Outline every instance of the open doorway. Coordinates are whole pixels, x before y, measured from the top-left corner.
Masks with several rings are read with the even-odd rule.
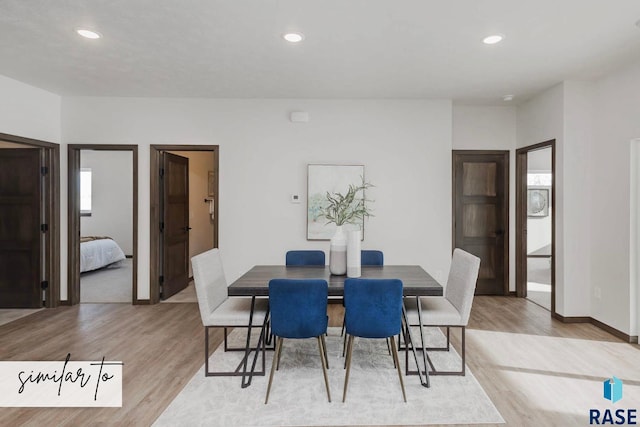
[[[137,146],[109,145],[69,145],[69,298],[72,304],[83,303],[137,303]]]
[[[555,313],[555,167],[555,140],[517,149],[516,184],[516,248],[517,252],[516,275],[516,292],[519,297],[524,297],[550,311]]]
[[[52,143],[0,133],[0,309],[55,307],[59,304],[59,238],[59,146]]]
[[[218,146],[168,145],[152,145],[151,150],[151,189],[150,193],[151,205],[151,226],[150,241],[151,269],[150,273],[151,285],[151,304],[161,301],[174,302],[195,302],[195,292],[193,288],[190,258],[195,255],[218,246]]]

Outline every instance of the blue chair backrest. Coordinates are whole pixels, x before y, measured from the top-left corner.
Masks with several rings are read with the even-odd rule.
[[[361,266],[384,266],[384,257],[382,251],[374,250],[361,250]]]
[[[325,266],[325,253],[320,250],[295,250],[293,251],[288,251],[286,254],[286,266]]]
[[[269,302],[271,314],[271,327],[274,335],[284,338],[307,338],[316,337],[326,333],[328,324],[327,313],[328,285],[326,280],[318,279],[272,279],[269,283]]]
[[[402,281],[398,279],[349,279],[344,280],[345,323],[347,334],[367,338],[385,338],[399,334],[401,330],[403,287]]]

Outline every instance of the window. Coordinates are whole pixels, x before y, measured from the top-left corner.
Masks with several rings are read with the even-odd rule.
[[[91,216],[92,202],[92,172],[90,168],[82,168],[80,171],[80,212],[81,216]]]
[[[552,183],[552,174],[545,172],[539,173],[541,172],[528,172],[527,177],[527,186],[544,186],[551,187]]]

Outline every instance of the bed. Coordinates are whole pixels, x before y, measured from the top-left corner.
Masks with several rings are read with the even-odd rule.
[[[108,237],[94,236],[81,237],[80,244],[80,273],[95,270],[125,259],[125,254],[115,241]]]

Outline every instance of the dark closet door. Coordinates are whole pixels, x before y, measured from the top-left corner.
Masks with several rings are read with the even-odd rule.
[[[41,241],[41,185],[40,148],[28,149],[0,149],[0,308],[33,308],[42,307],[41,274],[42,263],[41,258],[42,250]]]
[[[189,174],[188,158],[169,153],[164,153],[162,164],[162,211],[163,223],[161,227],[163,244],[162,253],[161,298],[166,299],[187,287],[189,279]]]
[[[453,245],[479,257],[481,261],[476,294],[508,295],[508,218],[508,175],[509,151],[453,151],[453,209],[454,213],[453,236]]]

